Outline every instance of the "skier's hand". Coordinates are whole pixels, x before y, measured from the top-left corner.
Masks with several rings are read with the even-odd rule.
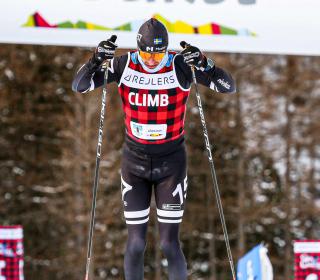
[[[205,56],[202,53],[199,48],[190,45],[183,41],[179,43],[184,49],[180,54],[183,56],[184,62],[190,66],[190,67],[194,67],[198,69],[202,69],[206,68],[207,64],[207,60]]]
[[[96,63],[101,64],[106,60],[111,60],[114,56],[117,46],[115,43],[117,37],[114,35],[112,35],[109,39],[105,41],[101,41],[95,50],[94,55],[93,57]]]

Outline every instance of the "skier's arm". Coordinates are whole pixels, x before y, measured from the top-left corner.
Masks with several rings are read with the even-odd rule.
[[[215,65],[211,59],[207,59],[201,52],[198,48],[192,46],[188,46],[176,58],[176,63],[177,67],[184,77],[185,81],[182,81],[182,83],[188,84],[188,80],[192,84],[192,77],[191,66],[195,67],[195,71],[197,82],[214,90],[221,93],[236,93],[236,88],[235,83],[231,75],[221,68]]]
[[[105,69],[102,66],[95,63],[92,58],[88,62],[83,65],[78,71],[75,76],[72,83],[72,90],[76,92],[85,93],[90,91],[103,85]],[[110,62],[110,66],[108,68],[108,78],[107,83],[115,82],[119,83],[122,73],[127,61],[127,54],[122,56],[113,58]]]
[[[228,72],[221,68],[213,64],[213,66],[212,67],[208,67],[204,70],[196,70],[195,75],[196,73],[197,80],[199,83],[210,88],[215,91],[221,93],[234,93],[236,92],[236,88],[235,83],[232,77]]]
[[[73,91],[78,92],[85,93],[103,85],[104,81],[104,75],[105,71],[104,62],[108,60],[110,61],[110,67],[108,67],[108,83],[119,80],[120,71],[119,62],[120,58],[114,58],[115,51],[117,47],[116,43],[115,45],[116,38],[115,34],[108,39],[108,40],[100,42],[89,61],[80,68],[76,74],[73,81],[72,86]]]

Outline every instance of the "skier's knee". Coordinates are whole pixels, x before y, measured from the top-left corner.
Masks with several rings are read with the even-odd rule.
[[[177,253],[178,249],[179,251],[180,246],[178,241],[175,241],[161,240],[160,245],[162,251],[166,257],[172,256]]]
[[[140,238],[133,238],[129,240],[127,244],[127,253],[128,253],[132,256],[138,256],[144,253],[146,246],[146,242],[144,239]]]

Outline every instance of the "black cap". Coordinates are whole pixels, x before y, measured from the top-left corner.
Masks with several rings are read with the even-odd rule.
[[[151,18],[142,25],[139,29],[137,36],[137,44],[139,49],[143,51],[150,52],[161,52],[166,50],[168,46],[168,33],[166,27],[159,21],[157,19]]]

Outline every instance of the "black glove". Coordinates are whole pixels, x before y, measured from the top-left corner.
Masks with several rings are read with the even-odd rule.
[[[201,53],[200,49],[194,46],[192,46],[183,41],[179,43],[184,49],[180,54],[183,56],[184,60],[184,62],[190,66],[191,67],[195,66],[194,67],[201,70],[205,69],[207,65],[207,60],[205,56]]]
[[[115,43],[117,37],[116,35],[112,35],[109,39],[105,41],[101,41],[95,50],[94,54],[92,58],[96,64],[101,64],[106,60],[111,60],[114,56],[117,46]]]

